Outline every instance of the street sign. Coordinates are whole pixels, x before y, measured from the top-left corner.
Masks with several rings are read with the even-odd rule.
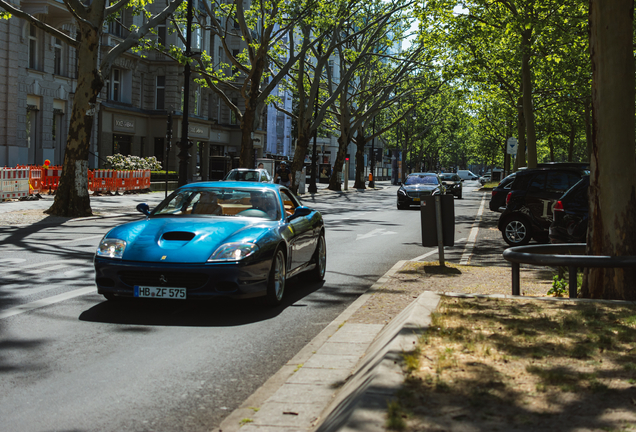
[[[512,137],[507,139],[507,154],[513,155],[513,156],[517,154],[518,142],[517,138]]]

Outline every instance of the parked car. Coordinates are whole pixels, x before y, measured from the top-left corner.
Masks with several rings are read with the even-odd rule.
[[[489,210],[497,212],[502,212],[505,208],[506,199],[507,195],[510,191],[516,172],[514,172],[500,181],[498,185],[494,187],[491,193],[491,198],[489,204]]]
[[[479,178],[480,183],[483,185],[489,182],[490,182],[491,176],[491,174],[489,173],[487,173],[485,174]]]
[[[511,189],[506,198],[506,207],[499,219],[498,226],[506,243],[514,246],[527,244],[533,238],[540,242],[549,242],[548,231],[553,219],[553,207],[561,196],[584,176],[590,174],[588,170],[578,167],[563,167],[561,168],[540,168],[518,171],[511,185]]]
[[[273,179],[266,169],[260,169],[236,168],[231,170],[227,173],[223,179],[225,181],[249,181],[256,182],[273,183]]]
[[[478,180],[479,176],[473,173],[469,170],[458,170],[457,173],[462,180]]]
[[[412,205],[420,205],[422,196],[437,195],[441,195],[447,192],[438,174],[433,173],[413,173],[408,175],[403,185],[401,185],[397,192],[397,209],[407,209]]]
[[[459,199],[462,199],[462,193],[463,187],[462,185],[463,181],[457,174],[451,173],[441,173],[440,177],[446,189],[446,194],[451,194],[455,196]]]
[[[137,209],[146,215],[146,219],[120,225],[110,230],[99,243],[94,260],[97,290],[109,301],[124,297],[178,299],[207,299],[222,296],[238,298],[264,297],[266,304],[277,305],[282,301],[287,279],[307,270],[315,280],[323,280],[326,266],[326,249],[323,218],[319,212],[302,205],[298,198],[285,187],[274,184],[220,181],[193,183],[176,190],[150,212],[148,204],[138,204]]]
[[[590,176],[585,176],[564,194],[555,204],[553,210],[553,220],[549,228],[549,237],[551,243],[586,243],[587,239],[587,231],[589,215],[589,208],[588,191],[590,180]]]

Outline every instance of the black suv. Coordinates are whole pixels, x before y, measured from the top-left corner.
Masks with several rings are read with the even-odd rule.
[[[559,198],[585,175],[589,174],[588,166],[582,164],[563,164],[559,166],[552,166],[518,171],[512,183],[506,199],[506,207],[499,219],[498,227],[502,234],[504,239],[509,245],[516,246],[528,244],[531,238],[543,243],[549,242],[548,230],[553,219],[553,208]]]

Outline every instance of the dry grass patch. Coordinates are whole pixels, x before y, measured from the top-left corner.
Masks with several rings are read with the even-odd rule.
[[[412,355],[405,357],[406,385],[400,392],[398,403],[408,414],[403,430],[416,431],[529,431],[544,430],[609,431],[636,430],[636,306],[627,304],[521,299],[459,298],[443,297],[429,329],[421,338],[416,358]]]

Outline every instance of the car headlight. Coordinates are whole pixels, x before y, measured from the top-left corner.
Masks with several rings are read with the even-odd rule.
[[[121,259],[126,248],[127,242],[123,240],[112,238],[105,238],[101,240],[96,253],[98,256],[112,258],[116,258]]]
[[[208,262],[223,261],[240,261],[252,255],[258,251],[258,246],[253,243],[228,243],[221,246],[212,254],[208,260]]]
[[[401,195],[406,196],[406,191],[403,189],[399,189],[398,191],[398,195]]]

